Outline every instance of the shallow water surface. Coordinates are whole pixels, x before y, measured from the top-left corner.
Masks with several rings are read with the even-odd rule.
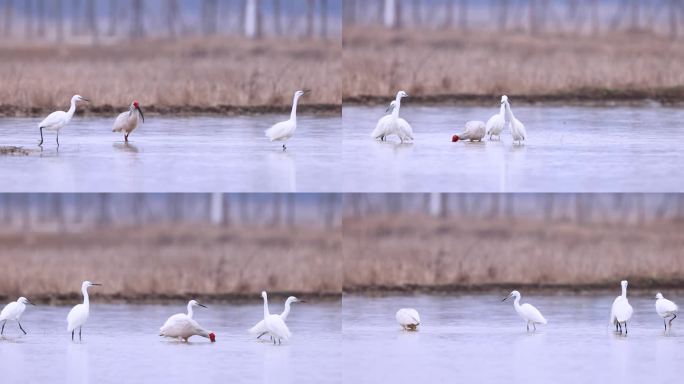
[[[135,382],[158,383],[187,383],[191,382],[232,383],[274,382],[283,383],[336,383],[340,381],[340,300],[294,305],[287,323],[293,335],[290,341],[276,347],[267,341],[257,341],[245,331],[263,317],[263,307],[257,304],[221,305],[208,303],[209,309],[197,308],[194,317],[202,326],[215,332],[217,341],[213,344],[203,337],[193,337],[188,344],[158,337],[159,328],[171,314],[185,312],[185,305],[92,305],[90,319],[83,331],[83,342],[72,342],[66,331],[66,316],[70,308],[46,306],[28,308],[21,323],[29,334],[22,337],[16,323],[8,323],[5,329],[5,338],[0,340],[0,369],[4,383],[36,382],[51,383],[130,383]],[[271,312],[282,311],[282,300],[271,303]]]
[[[502,296],[490,295],[439,296],[435,295],[371,297],[348,295],[343,297],[343,360],[345,383],[408,383],[429,382],[508,383],[576,383],[581,382],[616,383],[675,382],[684,372],[681,362],[684,357],[684,323],[675,321],[673,331],[664,333],[662,320],[656,315],[652,296],[629,297],[635,312],[626,337],[615,334],[609,324],[610,307],[615,296],[601,295],[528,295],[523,292],[522,303],[529,302],[542,312],[550,324],[538,326],[537,332],[526,332],[525,323],[518,317],[511,302],[501,303]],[[417,332],[402,331],[395,319],[396,310],[403,307],[415,307],[419,312],[422,322]]]
[[[299,117],[296,135],[288,143],[288,151],[283,151],[280,143],[271,143],[264,136],[264,130],[274,123],[287,118],[279,115],[266,115],[226,118],[209,117],[163,118],[151,116],[130,135],[128,145],[123,140],[123,135],[110,132],[114,119],[76,117],[60,134],[60,147],[56,145],[54,132],[47,132],[42,150],[37,146],[40,137],[37,126],[41,119],[0,119],[0,146],[20,146],[30,151],[29,156],[0,156],[0,190],[7,192],[266,192],[339,192],[341,185],[338,173],[341,153],[341,119],[337,117]]]
[[[524,146],[513,145],[510,132],[504,131],[500,141],[450,143],[452,135],[461,132],[466,121],[487,119],[499,111],[496,102],[489,108],[477,107],[418,106],[407,103],[401,110],[401,114],[413,127],[415,139],[414,144],[400,144],[395,135],[387,143],[374,140],[369,136],[386,107],[345,106],[343,110],[344,139],[343,160],[344,189],[348,192],[574,192],[678,192],[684,190],[684,152],[680,147],[684,137],[684,109],[663,107],[659,105],[604,107],[538,105],[513,107],[516,117],[525,124],[528,136]]]

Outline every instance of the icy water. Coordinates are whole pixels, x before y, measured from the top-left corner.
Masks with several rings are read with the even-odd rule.
[[[30,156],[0,156],[0,191],[7,192],[281,192],[340,192],[341,184],[338,174],[341,154],[341,119],[337,117],[299,117],[296,136],[288,144],[288,151],[282,151],[281,143],[271,143],[264,136],[264,130],[288,116],[267,115],[259,116],[220,118],[210,117],[167,118],[148,116],[146,122],[131,134],[129,144],[124,143],[122,134],[110,132],[114,119],[76,117],[60,134],[60,147],[56,146],[54,132],[46,133],[42,152],[37,145],[40,137],[37,125],[41,119],[0,119],[0,146],[20,146],[30,151]]]
[[[8,323],[5,329],[5,338],[0,340],[0,368],[3,383],[131,383],[135,382],[156,383],[255,383],[260,382],[295,383],[336,383],[340,381],[340,300],[294,304],[287,323],[293,335],[290,341],[276,347],[267,341],[256,341],[245,331],[263,317],[263,307],[256,303],[249,305],[222,305],[207,303],[209,309],[197,308],[194,317],[200,324],[216,333],[216,344],[202,337],[193,337],[188,344],[158,337],[159,328],[170,315],[185,311],[185,305],[92,305],[90,319],[83,331],[83,342],[72,342],[66,331],[66,316],[70,308],[64,307],[41,306],[27,309],[21,324],[29,334],[22,337],[16,323]],[[271,311],[282,311],[282,300],[271,303]]]
[[[629,297],[635,312],[626,337],[615,334],[609,324],[610,307],[615,295],[585,296],[571,294],[548,296],[523,294],[523,300],[536,306],[548,320],[548,326],[538,326],[537,332],[526,332],[525,325],[515,312],[511,302],[501,303],[502,295],[432,296],[407,296],[369,297],[345,295],[343,299],[343,360],[345,383],[410,383],[433,382],[496,383],[576,383],[581,382],[604,383],[657,383],[676,382],[684,372],[684,323],[674,320],[674,331],[664,333],[662,319],[655,314],[654,303],[650,296]],[[402,331],[395,319],[396,310],[403,307],[413,307],[418,310],[422,321],[417,332]]]
[[[343,110],[344,139],[343,160],[344,190],[348,192],[561,192],[678,192],[684,190],[684,152],[680,148],[684,138],[684,109],[663,107],[658,105],[599,107],[541,105],[529,106],[512,106],[516,117],[525,124],[528,138],[524,146],[513,145],[509,131],[502,134],[501,141],[475,143],[463,142],[451,143],[452,135],[461,132],[466,121],[473,120],[485,121],[500,109],[496,102],[489,108],[479,107],[415,106],[407,102],[400,113],[413,127],[415,139],[413,144],[400,144],[395,135],[390,143],[371,140],[370,135],[380,117],[384,115],[385,106],[364,107],[347,105]]]

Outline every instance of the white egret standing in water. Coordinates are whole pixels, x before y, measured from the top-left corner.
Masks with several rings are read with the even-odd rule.
[[[410,308],[402,308],[396,312],[395,319],[396,317],[397,322],[401,325],[404,330],[412,331],[416,331],[417,327],[420,323],[420,318],[419,314],[416,309]]]
[[[514,115],[510,106],[507,95],[501,97],[505,107],[505,113],[506,121],[510,126],[512,136],[514,143],[516,142],[520,144],[526,139],[526,131],[523,123],[518,120]]]
[[[79,340],[82,340],[82,327],[87,322],[89,315],[89,297],[87,289],[92,286],[101,286],[101,284],[93,283],[89,281],[84,281],[82,284],[82,292],[84,300],[82,304],[78,304],[71,309],[67,317],[67,322],[68,324],[67,331],[72,333],[72,342],[74,339],[74,332],[77,327],[79,330]]]
[[[276,316],[280,316],[283,321],[286,321],[291,309],[291,303],[305,303],[305,301],[301,300],[294,296],[289,296],[286,301],[283,312],[279,315],[273,315]],[[265,321],[263,319],[247,331],[251,334],[258,335],[257,339],[268,333],[265,325]]]
[[[307,89],[296,91],[293,98],[293,102],[290,119],[282,122],[277,123],[265,131],[265,136],[271,140],[269,141],[281,141],[285,142],[293,136],[297,127],[297,119],[296,115],[298,102],[299,98],[309,92],[311,91]],[[283,150],[286,150],[286,145],[283,143]]]
[[[515,297],[514,306],[515,310],[522,319],[526,321],[527,327],[528,332],[529,330],[529,325],[532,324],[535,331],[536,331],[536,324],[547,324],[547,320],[543,316],[540,311],[530,304],[526,303],[521,305],[520,302],[521,296],[520,292],[514,290],[507,297],[502,300],[502,302],[507,300],[508,298]]]
[[[88,102],[88,100],[79,95],[74,95],[71,100],[70,108],[67,112],[61,111],[57,111],[52,113],[42,121],[39,125],[41,139],[39,145],[42,146],[43,142],[43,129],[48,130],[56,131],[56,142],[59,147],[59,131],[70,122],[76,110],[77,104],[78,102],[83,101]]]
[[[629,321],[633,313],[633,308],[629,303],[627,297],[627,290],[628,282],[624,279],[621,283],[622,292],[621,296],[616,297],[612,305],[611,310],[611,324],[614,324],[616,328],[616,332],[622,333],[622,326],[624,323],[625,333],[627,335],[627,321]]]
[[[375,139],[380,139],[381,141],[385,141],[387,136],[391,135],[394,131],[393,126],[393,118],[392,113],[396,105],[396,101],[392,101],[389,106],[385,111],[390,113],[380,118],[374,130],[370,136]]]
[[[452,142],[456,142],[460,140],[479,141],[480,143],[486,134],[486,126],[484,122],[480,121],[469,121],[465,124],[465,128],[463,133],[452,136]]]
[[[405,91],[399,91],[396,96],[394,103],[394,107],[392,111],[393,131],[399,138],[402,144],[405,141],[413,140],[413,132],[412,128],[408,122],[404,119],[400,118],[399,115],[401,104],[401,99],[409,96],[407,94]]]
[[[265,291],[262,291],[263,304],[264,320],[264,324],[266,329],[268,333],[273,339],[273,343],[281,344],[282,340],[287,341],[291,337],[291,333],[289,329],[283,320],[279,315],[271,315],[269,311],[268,305],[267,294]]]
[[[7,321],[16,321],[21,331],[26,335],[27,333],[23,328],[20,322],[20,318],[24,312],[26,308],[26,304],[35,305],[28,299],[24,297],[20,297],[17,301],[7,304],[0,313],[0,322],[2,322],[2,327],[0,331],[0,336],[4,334],[4,329]]]
[[[501,99],[501,104],[499,113],[490,117],[486,124],[486,132],[489,136],[490,141],[492,140],[492,136],[496,136],[500,141],[500,135],[504,129],[506,125],[506,121],[505,114],[506,113],[505,100],[507,100],[507,96],[503,95]]]
[[[196,335],[197,336],[208,338],[212,343],[215,342],[215,333],[206,330],[197,323],[193,318],[193,306],[200,306],[206,308],[206,306],[194,300],[190,300],[187,305],[188,314],[181,313],[170,316],[165,323],[160,329],[160,336],[179,339],[179,340],[187,342],[189,338]]]
[[[129,110],[118,115],[114,123],[112,131],[115,132],[123,132],[124,134],[125,142],[128,142],[128,137],[137,127],[141,118],[144,124],[144,115],[141,109],[137,100],[130,105]]]
[[[670,329],[672,326],[672,322],[677,316],[678,310],[678,306],[673,302],[665,298],[659,291],[655,297],[656,301],[655,305],[656,311],[660,317],[662,317],[664,322],[665,330],[667,330],[667,325],[666,320],[668,317],[672,317],[669,321]]]

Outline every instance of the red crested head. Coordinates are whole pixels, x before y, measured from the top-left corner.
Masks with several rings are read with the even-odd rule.
[[[137,100],[136,99],[133,103],[133,105],[135,108],[139,108],[139,104]]]
[[[216,341],[215,334],[213,333],[209,333],[209,338],[212,343],[214,343]]]
[[[457,135],[453,135],[452,138],[452,142],[456,142],[459,141],[459,136]]]

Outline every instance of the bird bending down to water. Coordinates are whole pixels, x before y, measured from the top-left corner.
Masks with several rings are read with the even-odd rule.
[[[17,301],[7,304],[0,313],[0,322],[2,322],[2,327],[0,331],[0,336],[4,334],[4,329],[7,321],[16,321],[21,331],[26,335],[27,333],[23,328],[20,322],[20,318],[24,312],[26,308],[26,304],[35,305],[28,299],[24,297],[20,297]]]
[[[530,304],[526,303],[521,305],[520,302],[521,296],[520,292],[516,291],[512,291],[507,297],[502,300],[502,302],[507,300],[508,298],[515,297],[514,306],[515,310],[522,319],[526,321],[527,327],[528,332],[529,330],[529,324],[533,325],[534,331],[536,331],[536,324],[547,324],[547,320],[543,316],[540,311]]]
[[[140,120],[144,123],[144,116],[143,112],[140,107],[137,100],[130,105],[129,110],[118,115],[114,123],[112,131],[115,132],[123,132],[124,134],[125,142],[128,142],[128,136],[136,129],[138,125]]]
[[[615,298],[611,308],[611,324],[615,325],[616,331],[622,333],[622,326],[624,323],[625,334],[627,334],[627,323],[630,319],[633,313],[633,308],[629,303],[627,297],[627,290],[628,282],[625,280],[621,281],[622,294]]]
[[[510,125],[511,133],[514,143],[516,142],[520,144],[526,140],[526,131],[523,123],[518,120],[514,115],[510,106],[508,99],[505,95],[501,97],[505,108],[505,115],[506,123]]]
[[[89,281],[83,281],[81,290],[84,300],[82,304],[79,304],[73,307],[68,314],[67,319],[68,326],[67,331],[72,333],[72,342],[74,339],[74,332],[77,327],[79,330],[79,341],[82,341],[82,327],[87,322],[89,315],[89,297],[87,289],[92,286],[101,286],[101,284],[93,283]]]
[[[290,119],[282,122],[277,123],[265,131],[265,136],[272,141],[281,141],[285,142],[293,136],[297,127],[297,119],[296,114],[298,101],[300,97],[310,92],[310,90],[306,89],[296,91],[293,98],[293,102]],[[283,150],[286,150],[286,145],[283,143]]]
[[[398,310],[395,316],[397,322],[401,325],[404,330],[411,331],[416,331],[417,327],[420,323],[420,318],[418,313],[416,309],[410,308],[403,308]]]
[[[655,297],[656,301],[655,305],[656,311],[660,317],[662,317],[664,322],[665,330],[667,330],[667,325],[666,320],[668,317],[672,317],[669,322],[670,329],[672,325],[672,321],[677,317],[678,310],[678,306],[673,302],[665,298],[659,291]],[[0,319],[2,318],[0,315]]]
[[[273,339],[273,343],[281,344],[282,340],[287,341],[291,337],[291,333],[288,328],[281,316],[275,314],[271,315],[269,312],[267,294],[265,291],[262,291],[263,304],[264,320],[264,324],[267,332]]]
[[[283,312],[279,315],[272,315],[275,316],[279,316],[284,321],[286,321],[291,309],[291,303],[305,303],[305,301],[301,300],[294,296],[289,296],[286,301]],[[247,331],[251,334],[258,335],[257,338],[258,339],[269,332],[266,328],[265,322],[263,319]]]
[[[43,129],[48,130],[56,131],[56,142],[59,147],[59,131],[70,122],[76,110],[77,103],[81,101],[88,102],[88,100],[79,95],[74,95],[71,100],[70,108],[67,112],[61,111],[57,111],[52,113],[42,121],[39,125],[41,139],[39,145],[42,146],[43,142]]]
[[[500,141],[500,135],[504,129],[506,125],[506,120],[505,116],[506,110],[504,101],[507,100],[507,96],[503,95],[501,99],[501,104],[499,113],[490,117],[486,124],[486,132],[489,136],[490,141],[492,140],[492,136],[496,136]]]
[[[187,305],[187,314],[183,313],[176,314],[169,317],[165,323],[160,329],[160,336],[172,338],[176,338],[187,343],[189,338],[196,335],[207,338],[213,343],[215,340],[215,334],[202,328],[193,318],[193,307],[198,306],[206,308],[206,306],[194,300],[190,300]]]
[[[477,141],[481,142],[486,134],[486,126],[484,122],[480,121],[470,121],[465,124],[465,128],[463,133],[452,136],[452,142],[456,142],[460,140],[464,140]]]

